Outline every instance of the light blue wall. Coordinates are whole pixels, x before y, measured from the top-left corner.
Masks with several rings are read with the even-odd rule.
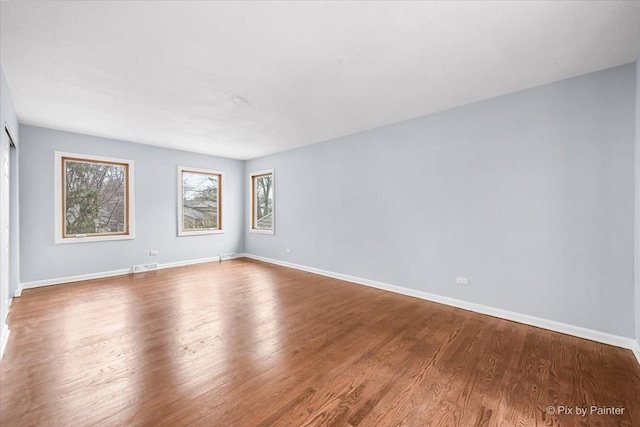
[[[153,262],[166,263],[213,257],[223,253],[237,253],[243,251],[244,230],[242,213],[244,208],[243,191],[244,181],[242,161],[149,146],[30,126],[20,126],[21,158],[20,168],[21,198],[20,215],[22,231],[21,236],[21,282],[27,282],[123,269],[139,264]],[[54,151],[106,156],[134,160],[135,180],[135,240],[64,244],[54,244]],[[177,166],[186,166],[225,171],[223,202],[224,234],[177,237]],[[149,250],[159,250],[160,256],[149,257]]]
[[[276,235],[245,234],[248,253],[446,296],[627,337],[634,337],[634,274],[633,269],[635,64],[630,64],[484,101],[443,112],[246,162],[246,173],[275,167],[276,203]],[[455,284],[456,275],[470,278],[468,287]]]

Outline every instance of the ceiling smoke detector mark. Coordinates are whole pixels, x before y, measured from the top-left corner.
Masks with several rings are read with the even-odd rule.
[[[233,99],[233,102],[238,105],[248,105],[249,101],[245,98],[239,96],[235,96]]]

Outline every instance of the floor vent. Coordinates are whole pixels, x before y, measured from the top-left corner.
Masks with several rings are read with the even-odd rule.
[[[234,253],[229,253],[225,254],[220,254],[219,259],[219,261],[227,260],[235,258],[236,254]]]
[[[133,266],[133,273],[138,273],[152,271],[158,270],[159,266],[158,263],[153,263],[149,264],[137,265]]]

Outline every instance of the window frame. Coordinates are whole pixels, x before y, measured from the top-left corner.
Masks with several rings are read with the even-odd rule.
[[[249,233],[275,235],[275,213],[276,209],[275,172],[273,168],[260,171],[253,172],[249,174],[249,189],[250,201],[249,224]],[[272,183],[271,182],[272,201],[272,226],[270,230],[263,229],[259,229],[255,227],[257,213],[256,210],[257,206],[255,198],[256,197],[255,186],[255,178],[271,175]]]
[[[178,166],[177,181],[177,231],[179,237],[201,235],[224,234],[225,214],[224,209],[226,205],[224,201],[224,171],[220,171],[184,166]],[[208,175],[218,175],[218,228],[213,228],[184,230],[183,211],[183,173],[186,172]]]
[[[54,156],[54,196],[55,244],[84,243],[103,241],[130,240],[135,239],[135,224],[134,161],[132,160],[85,154],[55,151]],[[65,182],[66,170],[63,163],[67,160],[89,163],[124,165],[126,181],[125,192],[125,231],[118,233],[80,234],[66,235],[65,218],[64,214],[66,190]]]

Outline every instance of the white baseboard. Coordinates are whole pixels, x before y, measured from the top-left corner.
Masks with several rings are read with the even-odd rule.
[[[342,280],[383,290],[439,303],[528,325],[566,334],[627,349],[633,350],[640,364],[640,349],[636,349],[638,343],[633,339],[550,320],[501,309],[461,300],[420,291],[371,280],[328,271],[245,253],[240,255],[248,258],[288,267]]]
[[[126,269],[114,270],[110,271],[94,273],[72,276],[27,282],[21,283],[19,287],[20,293],[25,289],[29,289],[34,288],[67,283],[102,278],[128,274],[131,272],[131,267]]]
[[[5,323],[2,328],[2,330],[0,334],[1,338],[0,339],[0,360],[1,360],[7,345],[10,333],[10,331],[7,324]]]
[[[57,278],[34,281],[21,283],[16,291],[16,296],[21,295],[23,289],[28,289],[74,282],[123,275],[132,273],[132,268],[126,268],[128,269],[123,269],[94,273]],[[163,269],[209,262],[219,261],[221,257],[217,256],[213,257],[159,264],[159,269]]]
[[[22,293],[23,288],[22,290],[21,283],[17,288],[14,293],[14,297],[20,297]]]

